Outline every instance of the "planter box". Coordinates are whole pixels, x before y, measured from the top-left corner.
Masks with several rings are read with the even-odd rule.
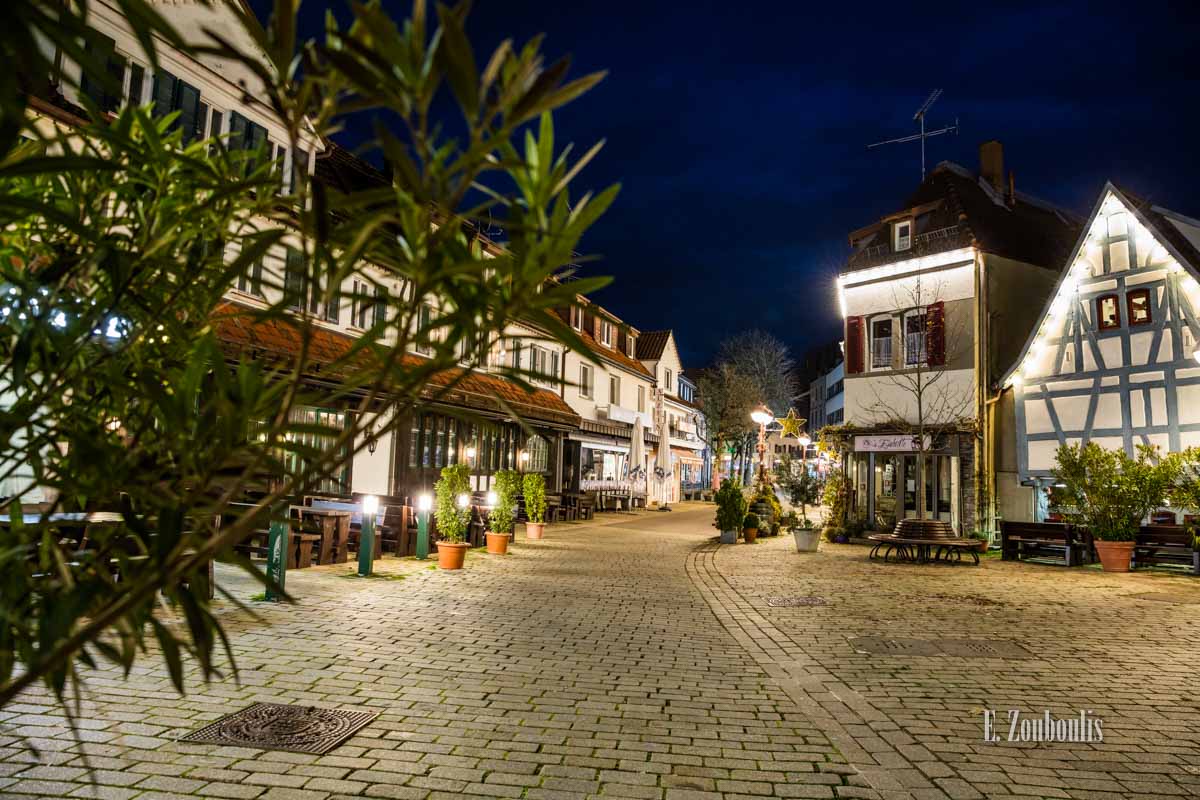
[[[736,544],[737,540],[737,531],[721,531],[720,536],[720,544]]]
[[[794,539],[797,552],[814,552],[818,550],[820,536],[820,532],[814,528],[812,529],[794,529],[792,532]]]

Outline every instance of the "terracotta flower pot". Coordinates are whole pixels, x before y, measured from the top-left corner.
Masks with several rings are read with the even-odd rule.
[[[984,553],[988,551],[990,544],[989,540],[985,539],[981,539],[977,541],[976,547],[979,552]]]
[[[506,533],[499,533],[488,531],[486,533],[486,551],[491,554],[496,554],[503,555],[507,553],[510,536]]]
[[[755,542],[757,537],[758,529],[754,528],[745,528],[743,532],[746,544],[750,544]]]
[[[445,570],[457,570],[463,567],[466,552],[470,545],[464,542],[457,542],[439,541],[437,543],[439,568]]]
[[[526,538],[532,540],[542,540],[544,533],[545,523],[526,522]]]
[[[1131,558],[1135,543],[1131,541],[1111,541],[1095,540],[1094,545],[1101,562],[1104,572],[1130,572]]]

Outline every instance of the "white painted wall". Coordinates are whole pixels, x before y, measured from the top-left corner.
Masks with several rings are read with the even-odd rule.
[[[913,394],[884,373],[855,375],[846,380],[844,396],[845,422],[863,426],[868,426],[886,422],[888,416],[901,417],[911,422],[917,422],[916,400]],[[926,373],[926,386],[933,376],[940,375],[933,387],[926,390],[927,396],[942,395],[953,400],[953,408],[962,410],[962,417],[969,418],[974,414],[975,386],[973,369],[960,369]],[[940,424],[952,421],[947,419],[931,419],[927,410],[926,423]]]

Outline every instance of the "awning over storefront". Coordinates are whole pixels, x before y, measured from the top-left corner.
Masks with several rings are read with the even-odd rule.
[[[633,424],[610,421],[599,421],[583,419],[579,424],[579,428],[583,435],[572,433],[571,438],[583,441],[598,440],[593,436],[589,436],[586,434],[597,434],[617,440],[623,440],[626,444],[631,439]],[[652,445],[657,445],[659,441],[659,436],[647,430],[644,435],[644,443]]]

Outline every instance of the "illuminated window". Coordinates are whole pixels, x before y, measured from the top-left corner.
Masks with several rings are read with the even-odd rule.
[[[546,439],[538,435],[533,435],[527,440],[525,449],[529,456],[525,466],[526,471],[540,473],[548,471],[549,459],[549,448]]]
[[[911,248],[912,240],[912,224],[910,220],[893,224],[894,251],[903,251]]]
[[[1114,294],[1101,296],[1096,299],[1096,307],[1098,326],[1099,330],[1107,330],[1119,328],[1121,324],[1120,319],[1118,297]]]
[[[1131,326],[1148,324],[1152,322],[1150,302],[1150,294],[1148,289],[1137,289],[1127,293],[1127,316]]]
[[[912,312],[905,317],[905,366],[914,366],[924,364],[927,359],[927,335],[926,314],[919,312]]]
[[[871,365],[873,369],[887,368],[891,366],[892,356],[892,318],[885,318],[872,321],[871,354]]]

